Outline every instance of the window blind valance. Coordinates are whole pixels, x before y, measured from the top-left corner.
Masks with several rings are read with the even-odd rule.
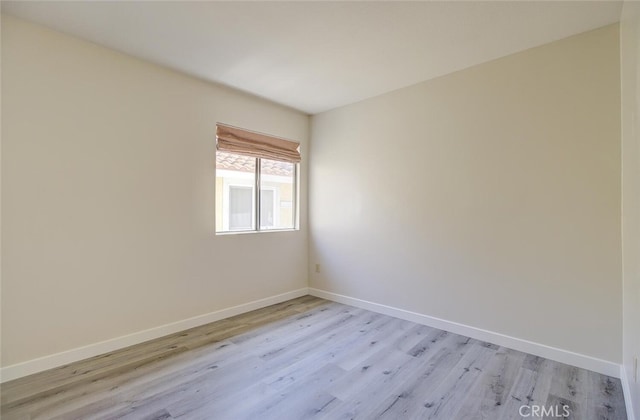
[[[216,136],[217,138],[217,150],[225,152],[239,154],[259,158],[296,163],[300,162],[299,143],[264,134],[254,132],[222,124],[217,124]]]

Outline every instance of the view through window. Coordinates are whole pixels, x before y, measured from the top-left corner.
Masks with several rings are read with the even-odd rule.
[[[216,232],[231,232],[265,230],[295,229],[295,222],[296,164],[288,162],[253,157],[220,151],[216,152]]]

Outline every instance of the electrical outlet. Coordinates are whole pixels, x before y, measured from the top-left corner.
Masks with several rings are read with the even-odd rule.
[[[320,273],[320,264],[315,264],[315,271],[316,273]]]

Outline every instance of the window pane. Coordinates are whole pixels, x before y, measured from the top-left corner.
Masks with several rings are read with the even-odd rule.
[[[261,190],[260,199],[261,207],[260,214],[261,218],[260,225],[260,229],[290,229],[294,228],[295,206],[295,164],[286,162],[275,161],[266,159],[261,159],[261,172],[260,176]]]
[[[231,230],[252,229],[252,226],[253,191],[251,187],[246,187],[230,186],[229,193],[229,229]]]
[[[216,232],[246,230],[255,230],[255,179],[256,159],[236,154],[216,152]]]
[[[270,189],[261,189],[260,203],[261,203],[260,211],[261,219],[260,217],[261,224],[261,228],[273,228],[274,224],[274,212],[275,198],[274,200],[275,191]]]

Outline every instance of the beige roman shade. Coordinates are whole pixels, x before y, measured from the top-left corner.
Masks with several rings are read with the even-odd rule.
[[[217,150],[225,152],[266,159],[296,163],[300,162],[299,143],[268,135],[254,132],[218,123],[216,132],[217,140]]]

